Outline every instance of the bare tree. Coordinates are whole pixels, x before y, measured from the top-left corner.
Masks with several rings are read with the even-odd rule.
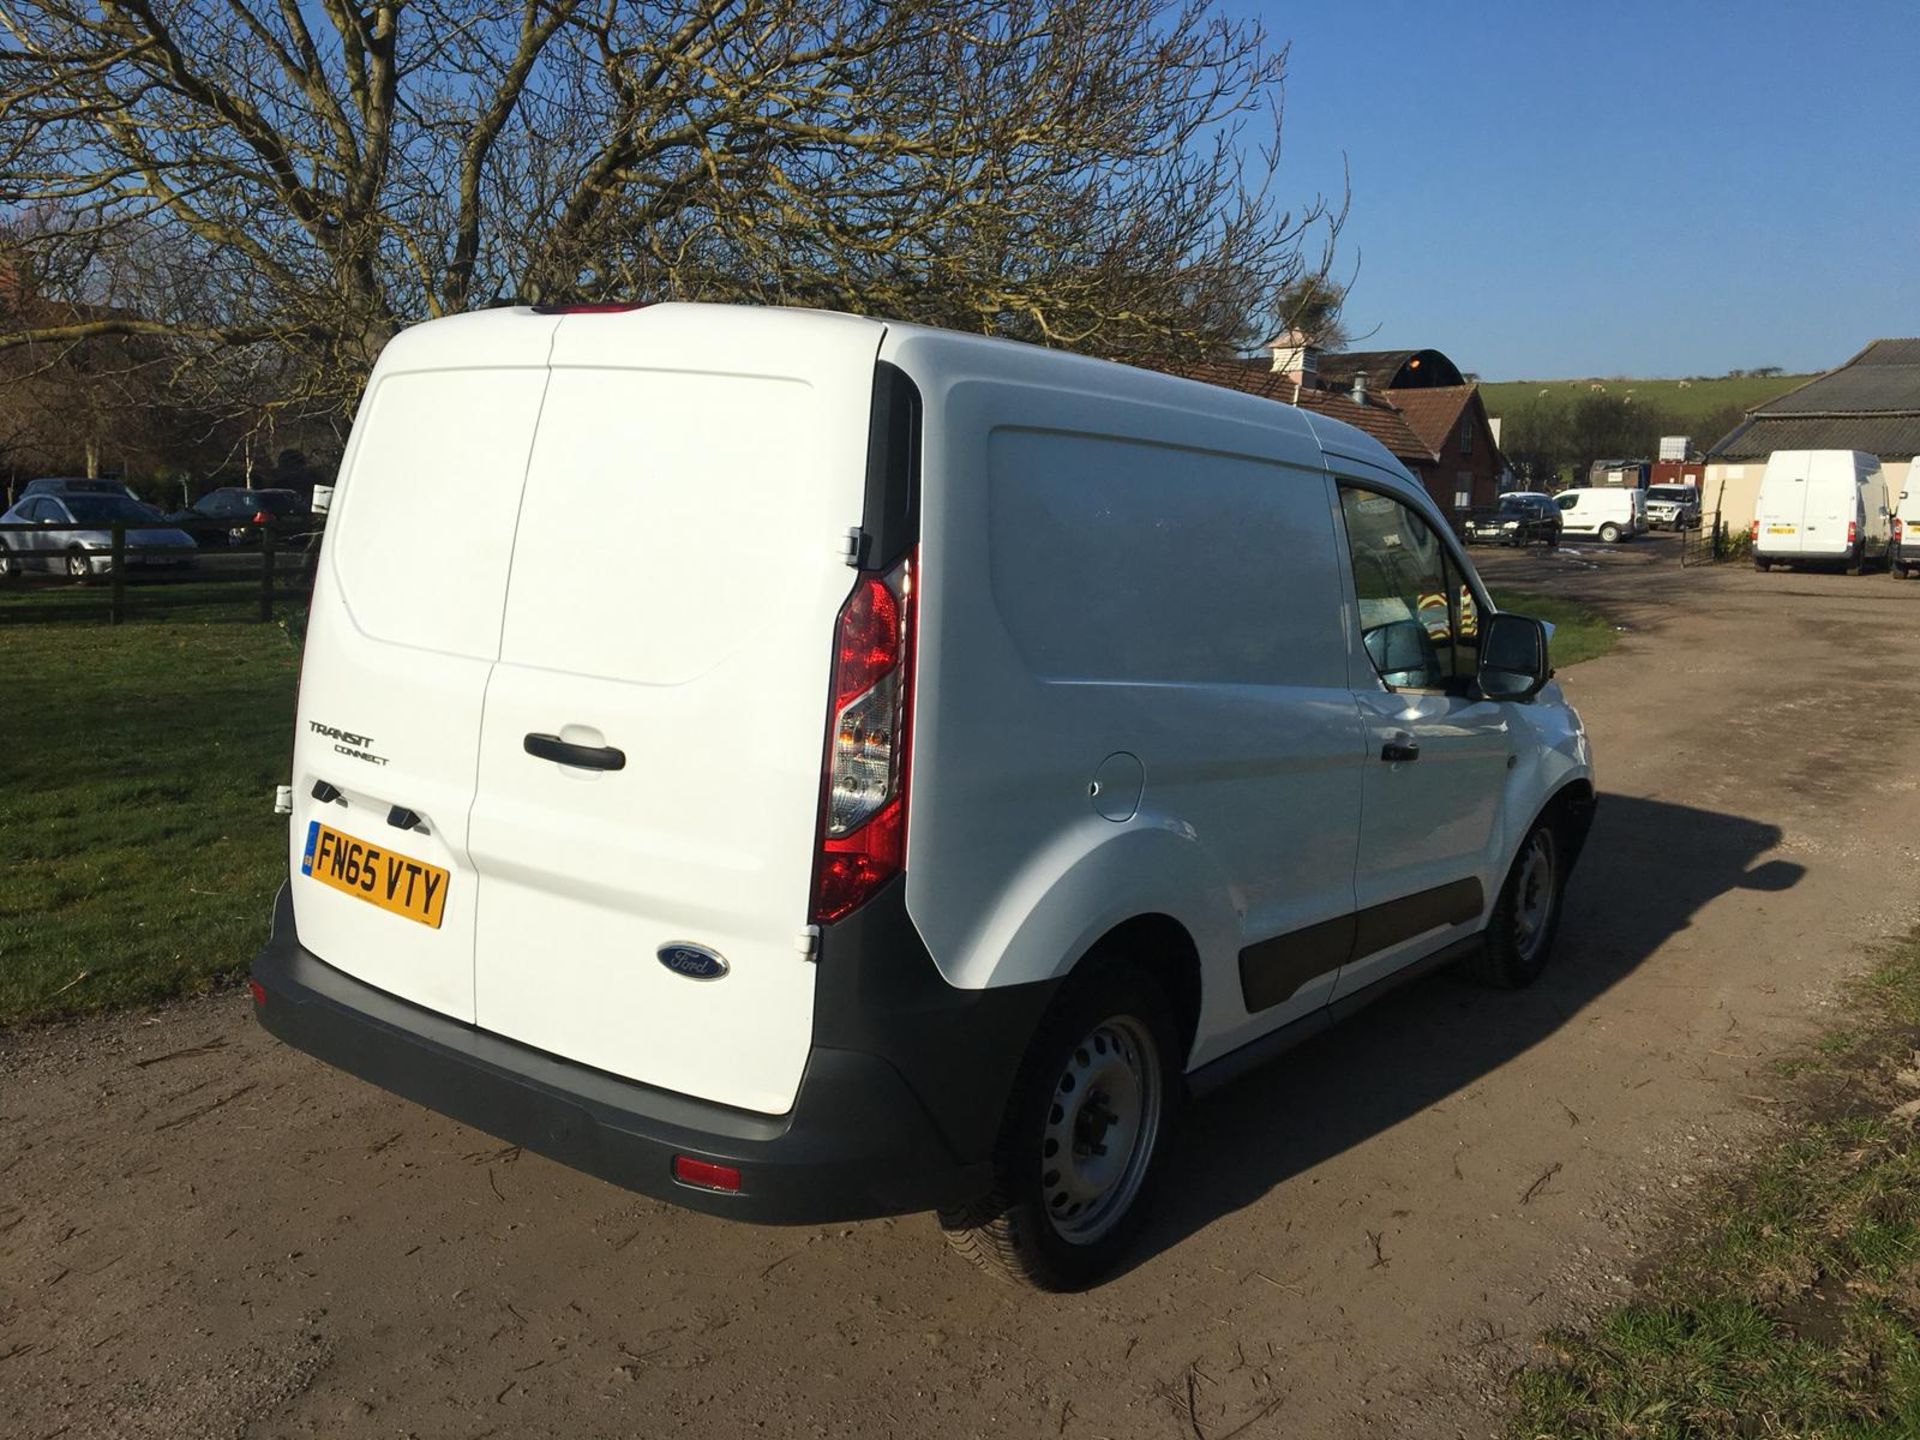
[[[868,310],[1130,358],[1194,356],[1248,343],[1281,289],[1307,269],[1301,237],[1328,213],[1319,201],[1289,214],[1271,194],[1286,50],[1194,0],[207,0],[0,0],[0,205],[51,219],[23,231],[22,256],[45,294],[73,307],[65,320],[0,329],[0,349],[143,335],[163,344],[178,377],[267,384],[274,404],[344,411],[385,339],[411,321],[509,301],[598,297],[750,300]]]

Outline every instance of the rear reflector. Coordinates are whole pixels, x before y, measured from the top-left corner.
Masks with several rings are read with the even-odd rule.
[[[673,1162],[673,1177],[680,1183],[705,1189],[736,1194],[741,1188],[741,1173],[737,1167],[723,1165],[683,1155],[675,1155]]]
[[[248,984],[254,1003],[259,1007],[264,1007],[267,1001],[267,993],[261,983],[256,979],[249,978]]]

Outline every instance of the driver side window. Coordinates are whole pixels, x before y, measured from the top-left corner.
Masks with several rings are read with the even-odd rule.
[[[1478,636],[1478,615],[1471,589],[1449,558],[1445,547],[1425,520],[1390,496],[1355,486],[1341,485],[1340,494],[1364,648],[1383,682],[1397,689],[1435,689],[1447,687],[1457,675],[1473,674]]]

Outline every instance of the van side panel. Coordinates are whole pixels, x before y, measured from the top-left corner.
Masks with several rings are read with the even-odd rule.
[[[483,317],[409,333],[390,345],[373,376],[335,494],[319,565],[304,656],[293,766],[294,808],[290,830],[292,903],[302,944],[326,962],[389,993],[470,1023],[473,1019],[473,954],[478,881],[466,843],[484,690],[498,643],[513,525],[547,376],[545,361],[555,321],[522,315]],[[316,824],[448,874],[438,928],[400,917],[302,873]],[[399,829],[388,819],[397,807],[419,817],[415,828]],[[338,792],[329,802],[315,797],[317,784]]]
[[[836,613],[854,583],[844,544],[862,516],[879,325],[825,320],[804,333],[760,314],[658,307],[562,330],[521,509],[498,662],[487,691],[470,843],[483,882],[475,970],[477,1022],[485,1029],[620,1076],[747,1110],[782,1114],[793,1102],[812,1042],[814,972],[806,938]],[[618,769],[582,769],[528,753],[529,735],[619,752]],[[662,947],[699,946],[727,967],[719,978],[696,979],[661,962]]]
[[[1170,913],[1197,942],[1204,972],[1198,1060],[1323,1003],[1333,975],[1309,976],[1286,1001],[1249,1017],[1237,967],[1241,948],[1349,913],[1358,809],[1359,729],[1350,693],[1327,478],[1317,445],[1299,413],[1254,401],[1250,413],[1202,388],[1089,364],[1081,390],[1052,356],[1032,379],[998,346],[993,376],[968,372],[965,343],[930,355],[910,344],[889,355],[921,385],[928,411],[922,526],[923,596],[907,877],[907,909],[948,982],[971,989],[1062,975],[1106,929],[1138,913]]]

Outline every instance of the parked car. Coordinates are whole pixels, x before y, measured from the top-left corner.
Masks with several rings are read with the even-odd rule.
[[[1552,548],[1559,543],[1562,527],[1560,512],[1552,496],[1534,492],[1512,492],[1502,496],[1492,510],[1478,513],[1468,520],[1464,528],[1465,539],[1470,543],[1517,546],[1540,542]]]
[[[1497,986],[1525,985],[1546,964],[1594,802],[1586,731],[1551,677],[1545,626],[1496,608],[1423,486],[1375,439],[1316,413],[1060,351],[820,312],[664,304],[624,312],[496,310],[422,324],[389,343],[371,375],[313,596],[294,741],[288,878],[251,977],[258,1018],[281,1039],[403,1095],[632,1189],[725,1217],[805,1223],[931,1209],[971,1257],[1050,1288],[1088,1284],[1112,1266],[1138,1224],[1184,1095],[1207,1091],[1427,968],[1459,960]]]
[[[292,490],[227,487],[211,491],[189,508],[169,515],[167,519],[192,535],[201,546],[227,546],[257,542],[260,528],[271,520],[290,520],[304,517],[308,508],[299,493]]]
[[[1661,485],[1647,488],[1645,505],[1648,529],[1692,530],[1699,527],[1701,513],[1698,489],[1690,485]]]
[[[1563,536],[1592,536],[1610,545],[1646,533],[1648,526],[1645,491],[1636,487],[1572,487],[1555,496],[1561,517]]]
[[[1916,456],[1908,471],[1908,487],[1899,493],[1891,526],[1889,565],[1891,572],[1898,578],[1910,578],[1920,566],[1920,456]]]
[[[109,479],[74,477],[45,477],[29,481],[16,499],[39,495],[53,495],[58,496],[96,494],[120,496],[139,502],[138,494],[121,481]]]
[[[1760,482],[1750,535],[1755,566],[1764,572],[1776,564],[1839,566],[1851,574],[1888,558],[1892,543],[1892,516],[1884,474],[1877,456],[1862,452],[1838,450],[1782,450],[1771,453]]]
[[[83,583],[112,571],[112,528],[114,521],[127,521],[124,555],[129,568],[155,566],[183,567],[193,563],[197,548],[189,535],[165,523],[155,508],[117,494],[39,494],[22,499],[0,517],[0,525],[28,524],[36,527],[29,531],[0,531],[0,577],[36,570],[64,573]]]

